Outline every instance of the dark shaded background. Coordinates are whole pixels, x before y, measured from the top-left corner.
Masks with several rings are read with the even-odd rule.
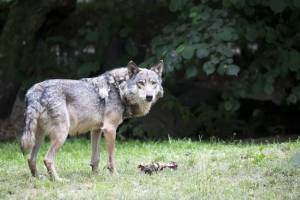
[[[223,138],[247,138],[252,137],[298,135],[300,128],[299,118],[300,80],[300,0],[270,0],[266,1],[252,0],[141,0],[137,1],[127,0],[39,0],[0,0],[0,136],[1,140],[12,139],[21,134],[23,119],[23,100],[25,91],[34,83],[51,78],[78,78],[95,76],[107,70],[124,65],[132,59],[142,67],[148,67],[161,59],[165,61],[164,84],[166,95],[152,110],[150,114],[143,118],[126,121],[118,130],[120,138],[156,138],[177,137],[208,138],[213,136]]]

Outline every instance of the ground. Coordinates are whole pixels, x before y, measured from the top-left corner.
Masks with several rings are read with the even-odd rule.
[[[58,174],[70,181],[62,183],[50,181],[42,161],[50,142],[45,143],[39,155],[38,166],[40,177],[36,178],[31,177],[25,159],[20,152],[18,142],[0,143],[0,199],[137,199],[273,199],[300,199],[300,139],[283,143],[275,142],[267,142],[263,144],[237,142],[174,140],[159,142],[148,142],[130,141],[117,143],[117,158],[118,174],[112,175],[105,168],[106,159],[105,144],[101,142],[102,152],[100,172],[96,175],[92,174],[89,166],[90,152],[90,142],[86,139],[71,138],[66,142],[56,158]],[[177,161],[178,169],[174,171],[167,169],[151,176],[141,173],[137,167],[140,163],[150,162],[153,161]]]

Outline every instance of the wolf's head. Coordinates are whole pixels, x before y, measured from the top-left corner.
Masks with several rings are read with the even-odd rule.
[[[149,110],[152,104],[156,102],[160,98],[163,96],[164,90],[163,92],[162,81],[163,61],[161,61],[157,64],[151,67],[150,69],[140,68],[132,61],[130,61],[127,66],[128,73],[129,79],[123,83],[120,87],[121,97],[125,99],[128,103],[132,105],[136,105],[145,106],[146,110],[146,114]]]

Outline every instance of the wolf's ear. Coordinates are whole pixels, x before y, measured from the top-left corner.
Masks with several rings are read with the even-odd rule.
[[[163,60],[160,60],[160,62],[152,67],[151,67],[150,71],[151,70],[155,72],[160,76],[162,76],[163,69],[164,65]]]
[[[139,72],[140,70],[136,64],[135,64],[131,59],[127,65],[128,71],[128,73],[130,78]]]

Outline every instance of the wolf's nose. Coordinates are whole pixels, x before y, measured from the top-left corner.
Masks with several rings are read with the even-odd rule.
[[[147,101],[151,102],[153,98],[153,96],[151,95],[147,95],[146,98]]]

